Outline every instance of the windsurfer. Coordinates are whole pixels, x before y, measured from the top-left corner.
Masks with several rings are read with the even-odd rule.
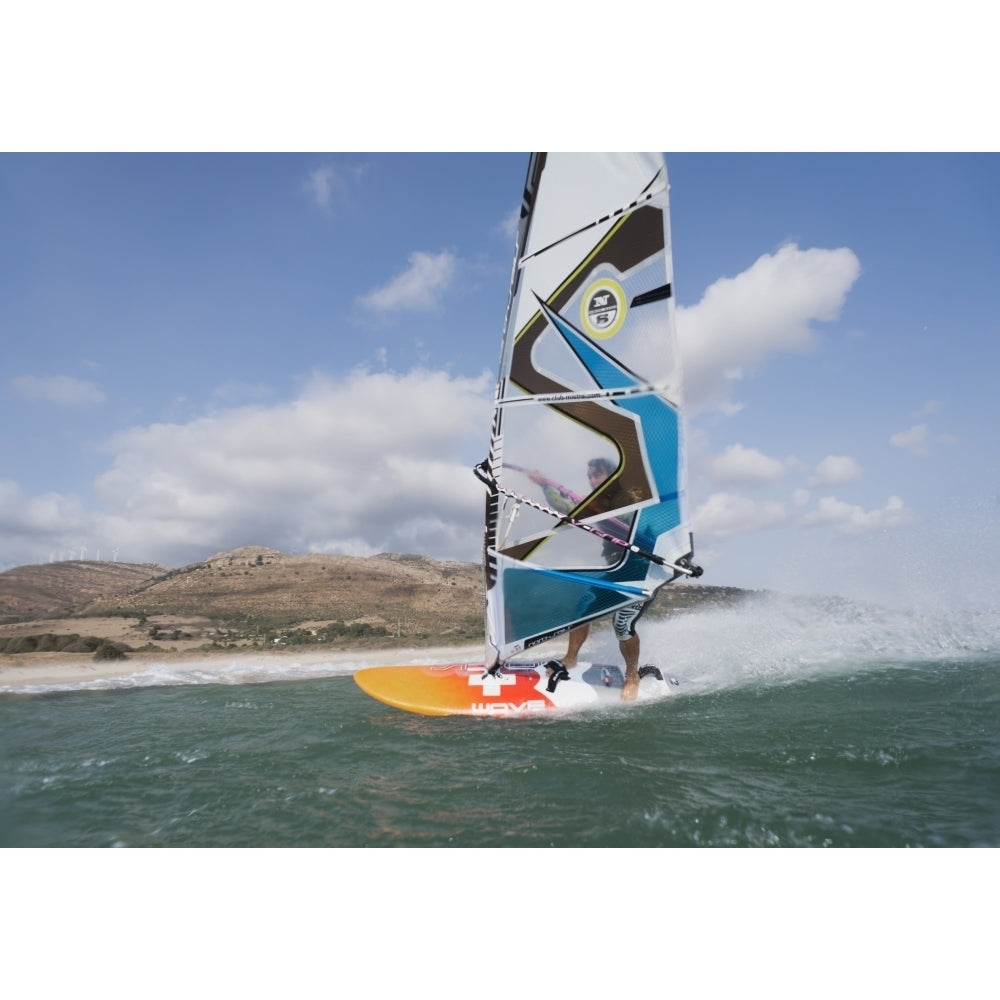
[[[638,696],[639,675],[640,639],[634,627],[649,602],[644,600],[627,605],[613,614],[613,627],[625,665],[625,681],[621,700],[630,701]],[[547,502],[561,513],[568,514],[580,500],[536,471],[532,471],[527,474],[537,484],[542,486]],[[580,650],[589,635],[590,623],[573,628],[568,635],[567,651],[561,662],[566,669],[576,666]],[[587,475],[591,494],[611,476],[615,466],[608,458],[598,457],[588,461]],[[604,554],[610,563],[619,558],[619,547],[606,540]],[[603,509],[611,509],[616,505],[612,494],[602,497]],[[615,526],[621,527],[621,522],[611,522],[604,527],[611,534],[620,535]]]

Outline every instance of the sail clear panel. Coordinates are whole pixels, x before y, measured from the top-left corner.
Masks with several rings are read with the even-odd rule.
[[[488,488],[485,542],[487,663],[495,663],[578,625],[650,596],[663,584],[688,571],[692,545],[686,521],[680,368],[675,335],[666,169],[661,153],[561,154],[534,154],[530,160],[510,290],[495,405],[490,455],[478,471]]]

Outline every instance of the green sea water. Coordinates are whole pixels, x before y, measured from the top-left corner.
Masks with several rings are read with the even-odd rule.
[[[242,668],[238,662],[220,675],[195,667],[151,669],[113,682],[0,692],[0,846],[22,847],[1000,847],[1000,631],[995,613],[941,616],[878,610],[834,602],[763,599],[750,605],[643,623],[644,656],[681,678],[680,688],[665,700],[573,716],[510,720],[418,717],[371,701],[352,683],[352,665]],[[598,634],[590,654],[615,656],[614,640]]]

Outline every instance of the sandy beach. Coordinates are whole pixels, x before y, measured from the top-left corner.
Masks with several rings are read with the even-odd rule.
[[[102,681],[135,675],[163,673],[165,667],[174,672],[196,671],[231,675],[234,670],[266,676],[292,675],[296,668],[319,668],[326,664],[340,672],[364,666],[475,661],[483,656],[483,644],[473,645],[352,650],[308,647],[277,651],[242,648],[233,650],[168,652],[134,652],[124,660],[94,661],[91,654],[39,653],[0,656],[0,689],[73,686],[84,682]]]

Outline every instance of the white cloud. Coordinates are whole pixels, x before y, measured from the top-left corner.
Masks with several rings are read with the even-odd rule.
[[[511,239],[516,237],[520,220],[521,210],[520,206],[515,206],[504,218],[500,224],[500,230],[503,234]]]
[[[806,526],[828,525],[834,527],[842,533],[855,535],[875,532],[908,524],[916,520],[916,516],[897,495],[890,497],[883,508],[867,511],[860,506],[846,503],[828,495],[820,500],[816,510],[802,517],[801,523]]]
[[[926,424],[917,424],[906,431],[893,434],[889,440],[891,445],[905,449],[918,456],[924,456],[928,454],[927,442],[928,428]]]
[[[297,399],[275,406],[242,407],[182,424],[159,424],[122,431],[110,441],[114,466],[97,479],[96,488],[105,508],[100,527],[106,545],[117,545],[131,559],[153,559],[175,564],[202,557],[204,553],[250,543],[271,545],[283,550],[358,553],[399,550],[470,559],[477,558],[481,542],[482,490],[469,468],[486,448],[493,376],[473,379],[420,370],[404,375],[358,371],[340,381],[317,375]]]
[[[48,402],[63,406],[77,406],[103,403],[106,397],[96,384],[65,375],[45,376],[35,376],[27,375],[13,378],[10,383],[18,393],[27,398]]]
[[[937,433],[932,435],[927,423],[918,423],[906,430],[892,435],[889,440],[891,445],[904,449],[918,457],[926,457],[932,453],[932,445],[950,447],[957,443],[958,438],[950,433]],[[940,407],[940,403],[935,400],[929,400],[916,415],[921,416],[934,414]]]
[[[53,535],[60,535],[69,530],[80,530],[84,517],[79,501],[75,498],[67,498],[55,493],[50,493],[34,498],[25,497],[17,483],[4,479],[0,483],[0,539],[21,535],[47,538]]]
[[[322,208],[328,208],[331,196],[331,185],[334,180],[335,174],[333,168],[329,166],[325,166],[312,171],[308,179],[303,186],[312,196],[315,203]]]
[[[848,456],[835,456],[831,455],[826,457],[817,465],[814,476],[809,479],[808,485],[812,487],[823,486],[840,485],[860,479],[863,474],[863,469],[854,459]]]
[[[777,481],[785,474],[786,464],[780,460],[769,457],[755,449],[745,447],[741,444],[735,444],[726,448],[724,452],[711,462],[710,471],[713,480],[720,483],[768,483]]]
[[[17,483],[7,480],[0,480],[0,571],[11,567],[45,560],[50,557],[79,558],[81,545],[89,541],[92,525],[78,498],[51,493],[35,497],[26,497]]]
[[[740,408],[731,395],[733,383],[743,377],[745,369],[758,364],[771,354],[805,350],[813,339],[810,322],[834,320],[839,314],[847,293],[860,273],[860,263],[850,248],[801,250],[794,244],[781,247],[775,254],[764,255],[735,278],[721,278],[709,287],[697,305],[678,309],[678,335],[684,368],[686,402],[690,413],[711,408],[730,413]]]
[[[427,311],[435,308],[450,285],[456,269],[456,259],[449,251],[443,251],[437,254],[416,251],[410,254],[408,268],[393,278],[388,284],[369,293],[358,300],[362,305],[376,312],[387,312],[401,310]]]
[[[731,493],[720,492],[711,495],[692,513],[692,523],[696,538],[722,539],[736,535],[778,526],[787,522],[788,515],[784,505],[773,501],[759,502]]]
[[[312,171],[302,187],[309,194],[316,205],[326,211],[330,211],[335,195],[341,196],[347,191],[351,181],[355,181],[363,174],[365,167],[356,165],[338,165],[326,164]]]

